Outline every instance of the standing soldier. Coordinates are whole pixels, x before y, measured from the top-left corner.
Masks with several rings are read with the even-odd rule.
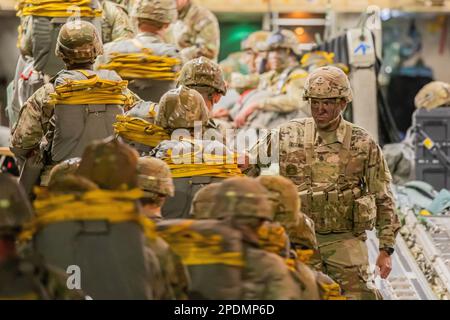
[[[178,13],[178,21],[172,25],[168,34],[168,38],[181,50],[181,54],[185,62],[195,58],[203,56],[213,60],[217,61],[219,53],[220,43],[220,31],[218,21],[215,15],[206,8],[193,3],[191,0],[176,0]]]
[[[144,100],[158,102],[164,93],[175,87],[175,82],[181,63],[177,49],[172,45],[164,43],[162,39],[162,34],[171,22],[175,20],[177,14],[175,0],[139,0],[135,2],[130,15],[137,22],[138,32],[135,38],[112,42],[104,46],[105,55],[99,59],[97,68],[102,69],[115,70],[122,78],[130,80],[129,88]]]
[[[377,226],[380,252],[376,263],[382,278],[387,278],[391,270],[391,258],[399,225],[398,218],[395,213],[394,202],[390,188],[391,177],[380,148],[370,135],[363,129],[343,119],[342,113],[353,98],[348,78],[342,70],[332,66],[319,68],[312,72],[306,81],[304,98],[310,102],[313,118],[293,120],[283,125],[265,138],[252,150],[256,151],[266,149],[270,138],[272,144],[278,146],[278,151],[274,156],[279,158],[280,174],[290,179],[297,185],[301,198],[302,211],[314,221],[316,234],[319,245],[319,254],[315,257],[317,266],[339,283],[348,299],[377,299],[377,294],[369,268],[365,231]]]
[[[55,268],[47,266],[43,261],[32,253],[27,253],[25,257],[19,256],[16,246],[16,242],[24,224],[31,221],[33,213],[30,205],[24,191],[14,178],[7,174],[0,173],[0,285],[0,300],[6,299],[25,300],[50,300],[83,299],[83,294],[77,289],[72,290],[68,288],[66,283],[67,277],[64,272]]]
[[[31,192],[32,187],[40,177],[42,170],[41,184],[46,185],[49,170],[55,164],[69,158],[81,156],[85,146],[95,139],[101,139],[113,134],[113,126],[116,116],[123,113],[123,109],[132,104],[136,99],[127,88],[127,83],[120,78],[114,71],[101,70],[96,72],[92,71],[92,66],[96,57],[102,53],[103,48],[95,27],[91,23],[84,21],[74,21],[66,24],[62,27],[57,40],[56,54],[61,57],[66,65],[66,70],[62,70],[51,82],[46,84],[35,92],[27,101],[21,110],[18,121],[12,132],[11,143],[11,149],[18,158],[26,162],[23,167],[21,181],[25,187],[27,192]]]
[[[300,53],[298,47],[299,43],[296,35],[291,30],[282,30],[271,34],[266,43],[266,48],[268,51],[268,67],[270,70],[261,76],[261,80],[258,87],[258,91],[266,92],[266,94],[246,105],[235,118],[235,125],[240,128],[249,120],[248,126],[256,128],[273,128],[293,118],[309,116],[310,112],[308,106],[298,98],[302,94],[305,80],[307,76],[307,72],[300,68],[297,57]],[[248,117],[253,114],[252,120]]]

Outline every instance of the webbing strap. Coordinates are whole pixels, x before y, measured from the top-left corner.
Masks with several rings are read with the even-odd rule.
[[[313,119],[307,119],[305,125],[304,141],[305,163],[305,179],[304,184],[305,182],[309,190],[312,188],[312,167],[314,156],[315,125]],[[350,158],[350,148],[351,144],[352,128],[350,124],[343,119],[345,127],[344,139],[341,147],[339,153],[339,174],[337,182],[338,186],[343,186],[345,181],[345,170]]]
[[[314,142],[314,135],[315,137],[314,124],[313,119],[307,119],[305,124],[304,143],[304,147],[306,160],[305,167],[305,183],[307,183],[307,186],[310,187],[312,186],[312,168],[314,153],[314,148],[313,150]]]

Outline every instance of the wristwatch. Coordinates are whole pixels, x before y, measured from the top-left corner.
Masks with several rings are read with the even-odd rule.
[[[394,252],[394,248],[390,247],[383,247],[385,248],[381,248],[380,251],[385,251],[390,257]]]

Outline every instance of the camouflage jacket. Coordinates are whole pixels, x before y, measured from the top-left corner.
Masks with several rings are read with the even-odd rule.
[[[133,38],[134,34],[134,29],[132,24],[126,13],[116,4],[110,1],[106,0],[102,2],[102,7],[103,11],[102,18],[102,40],[104,44],[121,39]]]
[[[6,299],[7,300],[81,300],[85,299],[84,295],[80,290],[67,288],[67,275],[58,269],[41,264],[31,260],[18,258],[8,262],[4,263],[0,266],[0,300]]]
[[[25,157],[29,156],[31,151],[38,150],[45,135],[51,127],[50,121],[53,116],[55,105],[50,100],[50,94],[55,92],[55,86],[61,83],[55,83],[56,77],[63,75],[66,71],[61,71],[57,76],[53,78],[51,82],[46,84],[37,90],[27,101],[22,107],[20,111],[18,120],[12,130],[12,134],[10,144],[11,150],[19,157]],[[140,98],[135,95],[131,91],[127,90],[124,94],[130,94],[134,96],[136,100],[140,102]],[[110,73],[114,73],[116,80],[120,80],[120,77],[113,71],[107,71]],[[91,73],[93,71],[85,70]],[[68,71],[68,73],[72,72],[74,71]]]
[[[154,239],[147,241],[147,244],[155,254],[159,261],[161,267],[161,271],[165,288],[161,288],[161,293],[157,294],[160,299],[169,300],[186,300],[188,297],[189,281],[189,276],[186,269],[178,255],[176,255],[165,241],[161,237],[157,237]]]
[[[375,219],[380,241],[380,248],[394,246],[396,235],[399,229],[398,217],[395,213],[395,205],[390,186],[391,176],[380,147],[364,129],[342,119],[336,131],[328,133],[318,132],[315,127],[313,118],[293,120],[283,125],[261,139],[251,151],[252,156],[258,159],[258,167],[262,167],[261,151],[271,156],[269,163],[279,161],[280,174],[292,180],[299,187],[300,195],[305,194],[302,198],[302,211],[313,219],[317,233],[344,232],[351,231],[359,220],[359,215],[354,213],[355,201],[366,195],[373,198],[375,217],[366,217],[367,221]],[[310,150],[305,135],[308,122],[312,128],[312,145]],[[347,163],[344,163],[342,150],[348,143],[346,155]],[[366,202],[366,209],[372,209],[370,203]],[[276,147],[269,150],[269,146]]]
[[[302,110],[306,115],[310,115],[309,105],[301,99],[303,92],[304,83],[308,73],[302,69],[298,68],[289,73],[288,69],[280,73],[275,71],[269,71],[262,75],[258,88],[258,90],[270,92],[270,96],[259,101],[259,109],[265,111],[273,111],[283,113],[288,113],[297,110]]]
[[[188,61],[197,57],[204,56],[217,62],[220,45],[220,33],[218,21],[215,15],[207,9],[192,3],[187,6],[178,16],[178,21],[172,24],[167,32],[167,36],[172,44],[173,42],[180,50],[184,61]]]
[[[102,41],[104,44],[118,39],[131,38],[134,36],[134,30],[130,20],[125,12],[117,5],[110,1],[106,0],[102,2],[102,14],[101,21]],[[33,56],[33,40],[32,25],[33,21],[32,16],[22,16],[20,23],[18,40],[17,44],[23,56]]]
[[[294,276],[290,271],[283,259],[278,255],[253,246],[249,244],[246,250],[245,256],[244,279],[243,278],[244,293],[243,300],[298,300],[302,299],[302,292],[300,287]]]

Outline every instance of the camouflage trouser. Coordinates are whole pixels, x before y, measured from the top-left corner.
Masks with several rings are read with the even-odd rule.
[[[317,234],[317,238],[319,245],[319,249],[312,257],[309,264],[314,266],[318,270],[320,270],[335,280],[340,286],[342,290],[342,294],[349,300],[375,300],[381,297],[375,286],[372,272],[369,268],[368,253],[367,247],[363,239],[358,238],[349,233],[343,233],[341,234],[329,234],[325,235]]]

